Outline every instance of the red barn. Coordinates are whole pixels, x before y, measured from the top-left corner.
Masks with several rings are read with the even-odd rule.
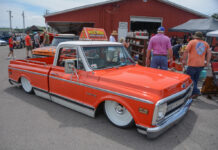
[[[167,32],[167,29],[176,26],[185,22],[191,19],[195,19],[209,17],[205,15],[168,1],[166,0],[112,0],[99,3],[73,8],[58,12],[45,15],[45,19],[46,23],[58,31],[62,33],[74,33],[79,34],[83,27],[89,27],[104,28],[108,36],[113,30],[117,30],[120,36],[125,36],[127,32],[132,31],[147,30],[150,34],[156,32],[157,28],[162,25],[166,28],[166,34],[171,35],[176,34],[171,32]]]

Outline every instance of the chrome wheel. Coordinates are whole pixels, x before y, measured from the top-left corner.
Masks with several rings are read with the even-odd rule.
[[[25,92],[30,93],[33,91],[32,85],[30,84],[29,80],[24,77],[21,77],[21,82],[22,88],[23,88]]]
[[[105,113],[110,122],[119,127],[124,128],[128,127],[132,125],[134,121],[133,122],[133,118],[129,111],[123,106],[120,104],[114,101],[105,101],[104,106]]]

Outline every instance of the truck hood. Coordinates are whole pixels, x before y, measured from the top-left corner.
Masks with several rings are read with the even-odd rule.
[[[146,98],[150,98],[159,100],[160,99],[169,96],[187,88],[192,82],[189,76],[184,74],[177,73],[163,70],[144,67],[137,65],[133,66],[129,66],[121,67],[119,69],[115,68],[98,71],[94,72],[99,76],[99,81],[104,82],[104,85],[110,87],[116,87],[117,90],[121,92],[126,92],[133,94],[138,97]],[[135,92],[131,93],[131,91]],[[135,94],[138,93],[137,95]]]

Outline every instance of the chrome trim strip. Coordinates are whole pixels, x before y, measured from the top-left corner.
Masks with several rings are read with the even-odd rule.
[[[157,102],[159,105],[164,103],[179,96],[187,92],[189,89],[193,84],[194,83],[191,84],[185,89],[179,92],[169,96],[163,99],[162,99]]]
[[[64,79],[52,76],[49,77],[51,78],[64,81],[67,82],[75,84],[82,86],[83,86],[94,89],[109,93],[119,96],[120,96],[136,100],[142,102],[150,104],[152,104],[154,103],[148,100],[143,99],[132,96],[131,96],[124,94],[116,92],[114,92],[109,90],[96,87],[82,83],[77,82]]]
[[[77,101],[73,99],[67,98],[61,95],[59,95],[55,93],[50,92],[49,94],[54,97],[54,96],[58,98],[63,100],[64,101],[72,103],[86,108],[91,110],[95,110],[95,108],[91,106]]]
[[[48,90],[45,90],[41,88],[37,87],[33,87],[35,86],[32,87],[38,90],[43,92],[48,93]]]
[[[95,108],[89,105],[87,105],[83,103],[77,101],[73,99],[67,98],[61,95],[59,95],[55,93],[49,92],[43,89],[37,87],[33,87],[34,89],[42,92],[47,93],[51,96],[55,96],[64,100],[68,102],[76,104],[87,108],[90,109],[94,110]]]
[[[47,77],[49,75],[45,74],[47,75],[43,74],[34,72],[26,70],[16,68],[8,67],[8,69],[16,70],[25,72],[34,74],[42,76],[46,76]]]
[[[54,102],[61,105],[76,111],[84,114],[94,118],[95,116],[95,109],[90,109],[86,107],[79,105],[75,103],[69,102],[71,101],[66,101],[61,98],[55,96],[51,96],[52,103],[53,102]]]

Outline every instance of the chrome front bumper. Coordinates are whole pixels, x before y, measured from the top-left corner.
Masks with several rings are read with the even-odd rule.
[[[188,99],[184,105],[183,107],[182,107],[171,115],[165,118],[163,122],[159,123],[158,126],[151,128],[147,128],[139,125],[135,125],[137,126],[137,129],[139,133],[147,135],[147,137],[153,139],[151,138],[155,138],[162,134],[164,132],[171,127],[179,122],[185,115],[188,111],[191,104],[193,100],[192,99]]]

